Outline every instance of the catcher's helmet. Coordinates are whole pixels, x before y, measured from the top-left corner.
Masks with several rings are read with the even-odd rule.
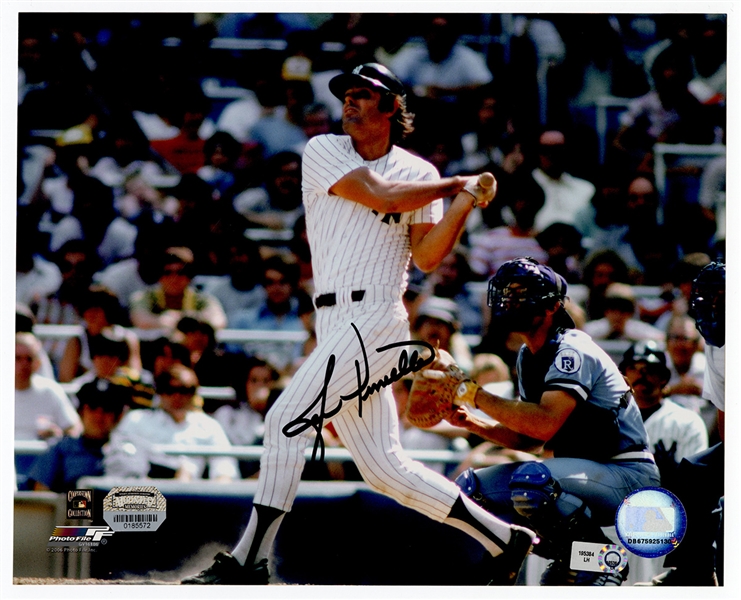
[[[489,283],[488,292],[488,304],[492,309],[492,319],[503,319],[502,324],[514,331],[523,331],[529,327],[533,318],[552,306],[555,301],[563,302],[566,297],[567,284],[564,278],[549,267],[540,264],[534,259],[527,257],[511,260],[503,264]],[[556,324],[563,328],[572,328],[576,325],[561,304],[561,310],[557,313]]]
[[[329,83],[329,88],[332,94],[339,99],[344,101],[346,91],[352,87],[372,87],[386,92],[392,94],[405,96],[405,89],[403,83],[386,67],[378,63],[367,63],[356,67],[351,72],[338,75],[331,79]]]
[[[725,263],[714,262],[705,266],[693,282],[690,300],[689,315],[696,321],[696,327],[708,344],[721,348],[725,342]]]
[[[667,365],[666,354],[658,346],[655,341],[639,341],[626,350],[619,366],[620,371],[624,374],[627,367],[636,363],[644,362],[668,381],[671,375]]]

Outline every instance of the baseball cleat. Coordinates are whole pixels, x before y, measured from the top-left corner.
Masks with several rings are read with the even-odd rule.
[[[268,560],[264,559],[249,567],[243,566],[228,552],[220,552],[215,556],[213,565],[195,575],[183,579],[180,584],[207,585],[267,585],[269,581]]]
[[[488,560],[486,567],[490,573],[494,573],[487,585],[492,586],[511,586],[515,584],[522,566],[527,556],[530,552],[534,544],[538,543],[539,539],[535,533],[528,529],[520,526],[512,525],[510,540],[501,554]]]

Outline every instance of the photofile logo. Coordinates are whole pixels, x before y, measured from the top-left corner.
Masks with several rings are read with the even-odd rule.
[[[107,526],[82,527],[64,526],[57,526],[50,537],[47,546],[66,546],[75,547],[84,546],[95,547],[101,544],[107,544],[107,537],[112,536],[114,532]]]

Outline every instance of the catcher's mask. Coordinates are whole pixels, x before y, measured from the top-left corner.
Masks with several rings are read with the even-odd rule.
[[[690,299],[689,314],[695,321],[696,327],[708,344],[721,348],[725,342],[725,263],[713,262],[704,267],[693,283]]]
[[[567,285],[565,279],[550,268],[529,257],[511,260],[503,264],[489,283],[488,292],[488,304],[492,310],[492,318],[499,321],[500,326],[512,331],[527,331],[531,327],[533,318],[542,314],[558,300],[561,304],[561,309],[557,312],[554,323],[562,329],[575,328],[574,322],[563,306],[566,295]]]
[[[639,341],[632,345],[624,354],[621,362],[619,366],[620,371],[624,373],[629,366],[640,362],[646,363],[651,370],[657,373],[668,382],[671,374],[667,366],[666,354],[662,351],[654,341]]]

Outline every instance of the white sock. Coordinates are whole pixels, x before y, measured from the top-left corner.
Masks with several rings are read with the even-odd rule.
[[[500,555],[511,538],[511,529],[509,524],[499,519],[482,508],[465,495],[461,493],[448,516],[443,522],[463,531],[481,543],[492,556]]]

